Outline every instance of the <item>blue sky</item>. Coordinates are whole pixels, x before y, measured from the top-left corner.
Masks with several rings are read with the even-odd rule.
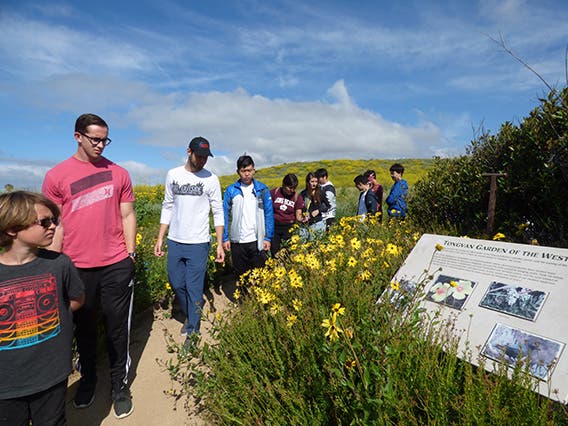
[[[85,111],[100,114],[109,124],[112,141],[104,155],[128,169],[135,183],[162,183],[167,169],[183,164],[189,139],[200,134],[210,140],[215,157],[209,161],[208,168],[221,175],[233,173],[236,158],[244,152],[252,155],[258,168],[288,162],[324,159],[423,158],[460,155],[481,126],[494,134],[505,121],[519,122],[547,91],[543,83],[488,37],[504,37],[508,47],[540,73],[553,87],[565,86],[564,60],[568,37],[568,4],[565,0],[441,1],[221,1],[129,0],[112,2],[0,0],[0,111],[3,132],[0,138],[0,189],[8,182],[20,188],[39,189],[46,170],[77,151],[72,131],[76,117]]]

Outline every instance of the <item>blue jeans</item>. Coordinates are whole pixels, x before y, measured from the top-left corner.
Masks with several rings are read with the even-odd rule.
[[[319,221],[311,224],[307,227],[304,226],[300,228],[299,235],[303,242],[308,241],[312,241],[317,238],[321,237],[326,231],[326,223],[323,221]]]
[[[181,310],[187,316],[187,331],[188,335],[199,332],[203,299],[204,283],[208,257],[210,249],[210,243],[186,244],[173,241],[168,239],[167,269],[169,281],[180,303]]]

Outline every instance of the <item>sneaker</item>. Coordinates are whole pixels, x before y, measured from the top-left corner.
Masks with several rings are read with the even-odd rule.
[[[119,419],[124,418],[130,415],[133,411],[133,406],[131,398],[130,390],[126,386],[122,386],[119,391],[115,392],[114,389],[112,393],[113,404],[114,416]]]
[[[187,319],[186,319],[180,330],[180,336],[182,337],[186,337],[187,335]]]
[[[78,409],[87,408],[93,403],[95,396],[96,381],[88,380],[81,378],[79,384],[73,403],[73,406]]]

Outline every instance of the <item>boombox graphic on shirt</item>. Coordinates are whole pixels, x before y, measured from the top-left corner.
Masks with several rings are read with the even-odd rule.
[[[60,333],[60,320],[58,306],[58,299],[56,279],[52,274],[48,273],[32,277],[19,278],[3,282],[0,288],[0,351],[5,350],[18,349],[34,345],[56,336]]]

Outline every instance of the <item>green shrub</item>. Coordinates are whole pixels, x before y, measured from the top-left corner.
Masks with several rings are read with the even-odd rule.
[[[526,243],[536,240],[541,244],[568,247],[568,198],[565,193],[568,182],[568,89],[559,92],[553,90],[545,100],[517,125],[508,122],[502,125],[497,135],[484,134],[472,142],[466,156],[450,159],[437,159],[425,178],[414,187],[410,195],[409,206],[410,214],[418,224],[426,229],[433,224],[453,224],[461,234],[482,235],[485,229],[488,204],[489,178],[481,175],[485,173],[504,173],[506,177],[498,179],[497,201],[495,215],[495,230],[505,234],[512,241]]]

